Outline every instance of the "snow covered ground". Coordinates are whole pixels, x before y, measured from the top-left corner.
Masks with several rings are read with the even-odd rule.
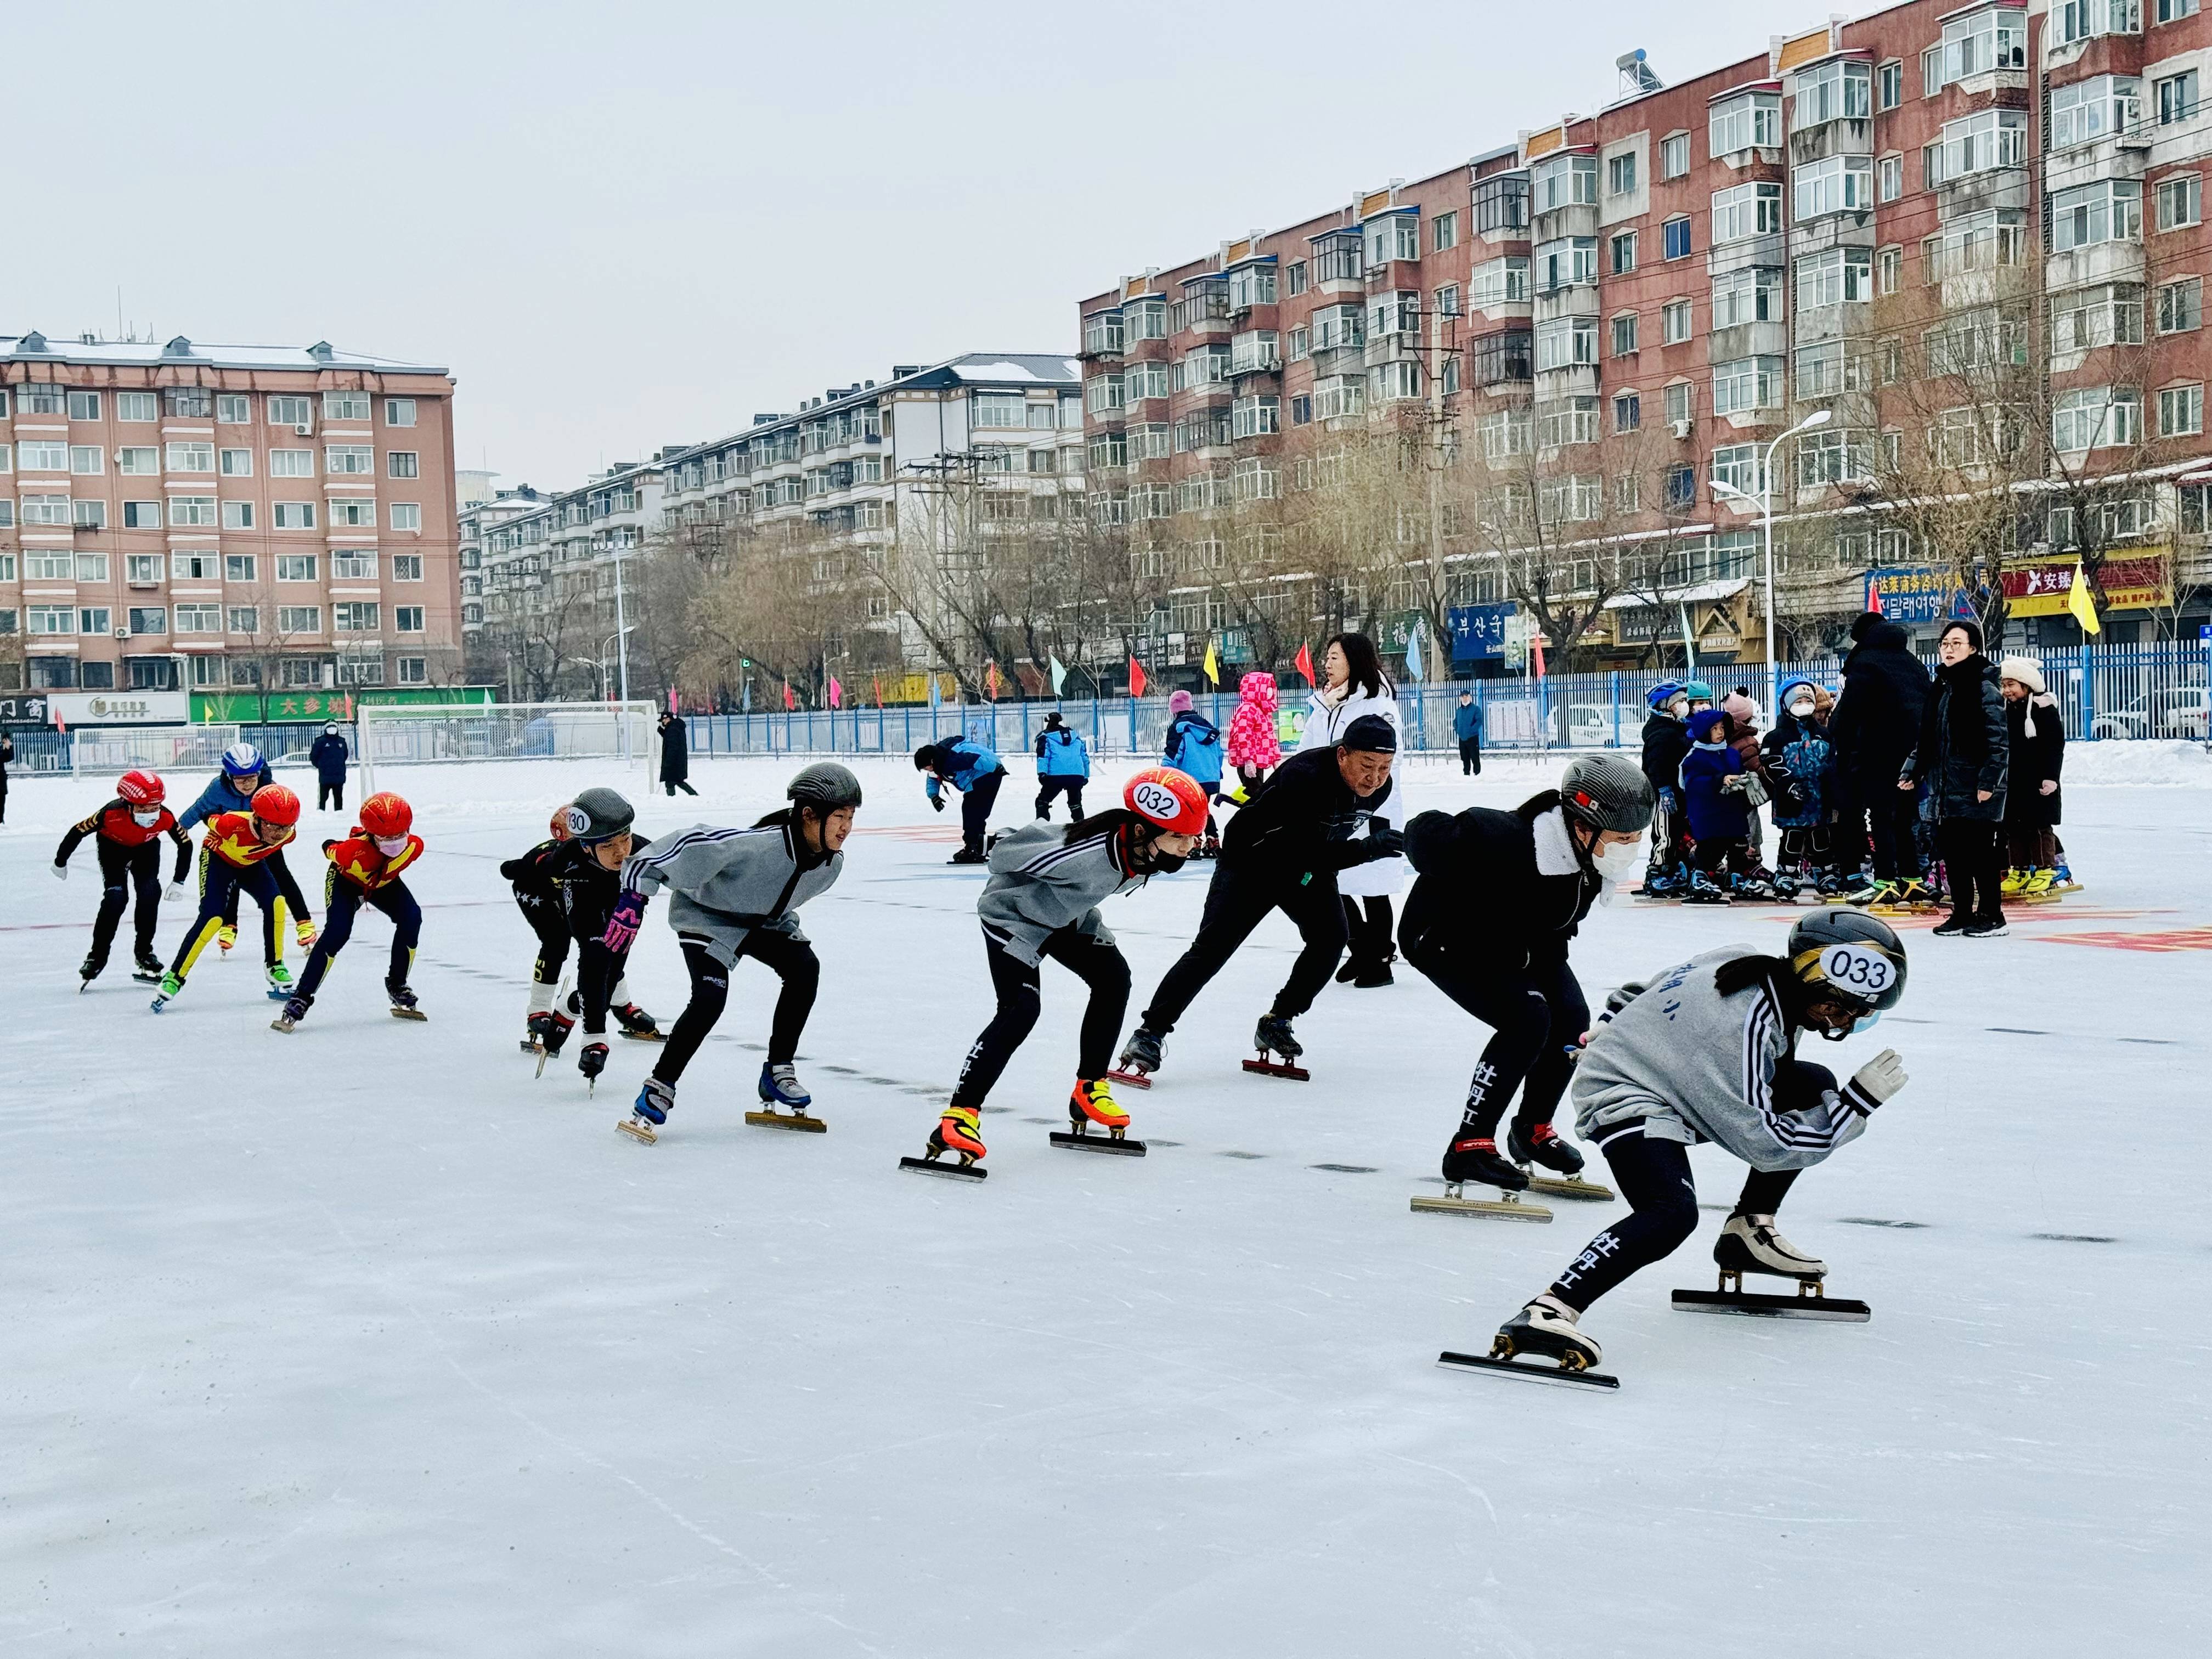
[[[2209,1637],[2206,1310],[2212,1303],[2205,1075],[2212,956],[2130,938],[2212,927],[2206,797],[2178,789],[2069,785],[2066,841],[2088,890],[1984,944],[1913,936],[1910,1000],[1837,1069],[1894,1043],[1914,1079],[1862,1139],[1799,1184],[1784,1225],[1876,1311],[1869,1325],[1767,1324],[1670,1312],[1669,1287],[1711,1285],[1710,1231],[1594,1310],[1614,1397],[1438,1370],[1440,1348],[1480,1348],[1612,1211],[1559,1201],[1548,1227],[1417,1214],[1483,1033],[1412,972],[1381,992],[1333,988],[1299,1025],[1316,1079],[1304,1087],[1238,1073],[1250,1026],[1292,955],[1277,918],[1197,1003],[1153,1091],[1129,1097],[1147,1159],[1097,1159],[1047,1146],[1071,1076],[1079,988],[1048,968],[1045,1017],[995,1097],[988,1184],[902,1175],[988,1006],[970,871],[946,869],[956,818],[931,817],[907,765],[865,763],[871,796],[842,886],[805,914],[825,974],[801,1069],[832,1129],[817,1139],[744,1127],[773,981],[750,964],[656,1148],[613,1131],[653,1051],[619,1042],[602,1094],[517,1053],[532,942],[495,871],[594,770],[556,762],[394,772],[427,836],[422,1026],[389,1020],[377,989],[386,925],[367,915],[309,1021],[280,1037],[252,962],[208,963],[161,1018],[117,967],[82,998],[74,977],[98,889],[88,848],[65,885],[45,873],[65,823],[104,798],[97,784],[19,779],[0,846],[0,961],[15,1012],[0,1036],[6,1340],[0,1374],[0,1650],[11,1653],[917,1656],[1823,1655],[2202,1651]],[[1729,939],[1778,944],[1787,913],[1613,907],[1593,916],[1576,961],[1595,991]],[[1201,866],[1109,908],[1144,997],[1193,932],[1206,878]],[[644,830],[748,819],[779,803],[784,763],[699,763],[700,801],[640,797]],[[1474,785],[1434,763],[1411,770],[1415,807],[1515,801],[1549,768],[1501,764]],[[685,981],[659,910],[631,968],[645,1006],[672,1021]],[[1701,1148],[1701,1200],[1724,1212],[1741,1170]]]

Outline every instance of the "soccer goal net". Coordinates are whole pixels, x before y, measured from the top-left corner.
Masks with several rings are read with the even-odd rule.
[[[649,765],[656,756],[655,706],[648,702],[623,703],[537,702],[463,706],[364,705],[358,714],[359,756],[365,791],[376,788],[376,775],[386,768],[418,764],[561,758],[596,760],[624,766]]]
[[[133,769],[184,774],[216,769],[225,750],[240,741],[240,726],[233,724],[136,727],[79,727],[70,734],[70,770],[76,776],[115,775]],[[181,798],[188,801],[200,787],[196,781]],[[173,794],[183,785],[172,784]]]

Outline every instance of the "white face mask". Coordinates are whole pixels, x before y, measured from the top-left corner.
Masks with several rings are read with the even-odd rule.
[[[152,827],[159,822],[161,811],[159,808],[148,809],[133,809],[131,815],[134,823],[141,827]]]
[[[1638,872],[1645,861],[1644,848],[1639,841],[1615,843],[1603,847],[1595,855],[1592,861],[1600,876],[1609,884],[1617,885]]]
[[[388,857],[396,856],[404,850],[408,843],[408,837],[403,836],[389,838],[380,837],[374,838],[374,843],[380,853]]]
[[[1790,704],[1789,712],[1795,717],[1802,720],[1811,718],[1815,711],[1816,705],[1809,702]]]

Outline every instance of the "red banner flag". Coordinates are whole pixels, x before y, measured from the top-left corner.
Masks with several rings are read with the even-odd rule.
[[[1294,660],[1294,665],[1310,688],[1316,686],[1316,683],[1314,665],[1309,646],[1302,641],[1300,648]]]
[[[830,707],[834,709],[841,709],[842,705],[842,689],[841,681],[832,675],[829,685]]]
[[[787,711],[794,711],[799,704],[791,684],[787,680],[784,684],[784,705]]]
[[[879,676],[872,676],[872,680],[875,705],[880,710],[884,707]]]
[[[1147,683],[1147,678],[1139,662],[1132,655],[1129,659],[1129,695],[1133,697],[1140,697],[1144,695]]]
[[[987,696],[994,701],[999,694],[1000,680],[999,670],[994,659],[987,661]]]

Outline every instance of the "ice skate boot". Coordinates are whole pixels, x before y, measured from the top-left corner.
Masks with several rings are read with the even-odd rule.
[[[611,1015],[621,1025],[623,1036],[632,1040],[658,1042],[665,1041],[665,1033],[659,1029],[653,1017],[633,1002],[610,1009]]]
[[[1609,1188],[1579,1178],[1586,1163],[1580,1152],[1547,1122],[1525,1127],[1516,1120],[1509,1130],[1506,1150],[1510,1161],[1529,1177],[1529,1190],[1558,1196],[1591,1200],[1610,1200],[1614,1195]],[[1537,1175],[1529,1168],[1532,1164],[1557,1173],[1550,1176]]]
[[[393,1018],[414,1022],[427,1022],[428,1016],[419,1010],[417,995],[404,982],[396,983],[387,981],[386,987],[390,1002],[391,1012]]]
[[[1146,1143],[1125,1137],[1130,1117],[1112,1097],[1109,1080],[1104,1079],[1076,1080],[1067,1105],[1072,1130],[1067,1133],[1054,1133],[1048,1137],[1052,1145],[1081,1150],[1140,1157],[1146,1155]],[[1107,1130],[1103,1137],[1089,1132],[1094,1124]]]
[[[105,970],[106,958],[103,954],[96,951],[88,954],[80,967],[80,994]]]
[[[580,1054],[578,1063],[579,1073],[587,1082],[587,1093],[595,1093],[597,1078],[603,1073],[608,1059],[609,1047],[604,1041],[596,1039],[586,1043]]]
[[[222,957],[227,957],[235,945],[237,934],[235,926],[225,925],[218,932],[217,941]]]
[[[158,1013],[164,1012],[166,1005],[184,989],[184,981],[173,973],[165,973],[161,980],[157,994],[149,1005],[152,1012]]]
[[[1302,1081],[1310,1080],[1310,1073],[1293,1063],[1303,1051],[1293,1034],[1289,1019],[1272,1014],[1261,1018],[1255,1029],[1255,1042],[1259,1056],[1242,1062],[1243,1071]],[[1270,1055],[1280,1055],[1280,1060],[1270,1060]]]
[[[1886,878],[1853,878],[1845,882],[1838,896],[1839,902],[1871,908],[1877,905],[1891,902],[1899,890],[1898,884]]]
[[[270,1030],[289,1035],[294,1031],[299,1021],[306,1017],[309,1005],[306,999],[295,995],[287,1001],[280,1014],[271,1024]]]
[[[1817,885],[1819,896],[1823,902],[1834,902],[1842,896],[1847,889],[1844,878],[1833,871],[1824,871],[1818,878]]]
[[[294,976],[287,965],[280,961],[268,965],[266,969],[267,989],[265,994],[272,1000],[289,1000],[295,990]]]
[[[548,1010],[530,1015],[528,1024],[533,1041],[532,1047],[538,1056],[537,1076],[541,1077],[547,1060],[558,1056],[574,1026],[574,1019],[556,1010]]]
[[[165,970],[163,963],[150,952],[142,952],[137,956],[131,976],[134,980],[143,983],[158,984]]]
[[[750,1125],[817,1133],[826,1132],[825,1121],[807,1113],[812,1097],[798,1081],[793,1065],[787,1063],[763,1063],[757,1082],[757,1094],[765,1109],[745,1113],[745,1121]]]
[[[1769,872],[1760,869],[1747,872],[1738,879],[1735,889],[1736,897],[1756,902],[1775,902],[1781,896]]]
[[[1648,873],[1642,890],[1642,896],[1656,901],[1679,900],[1686,894],[1690,884],[1690,877],[1680,864],[1656,867]]]
[[[1716,1240],[1713,1254],[1719,1273],[1719,1289],[1714,1291],[1674,1291],[1672,1305],[1682,1310],[1863,1322],[1871,1316],[1864,1302],[1826,1298],[1823,1293],[1826,1264],[1800,1251],[1777,1231],[1773,1215],[1732,1215]],[[1798,1287],[1795,1297],[1746,1291],[1741,1288],[1745,1273],[1793,1279]]]
[[[2017,867],[2010,867],[2000,884],[2001,892],[2004,896],[2014,896],[2020,893],[2032,872]]]
[[[1488,1357],[1446,1352],[1439,1356],[1439,1364],[1447,1368],[1517,1375],[1529,1380],[1610,1389],[1618,1389],[1618,1378],[1592,1370],[1602,1357],[1599,1344],[1579,1331],[1577,1310],[1547,1292],[1534,1299],[1498,1329]],[[1533,1362],[1545,1359],[1556,1362],[1549,1365]]]
[[[2062,857],[2056,865],[2054,873],[2055,878],[2048,890],[2056,895],[2081,890],[2082,885],[2072,877],[2069,865]]]
[[[1682,894],[1682,903],[1695,905],[1724,905],[1731,902],[1731,895],[1729,890],[1717,883],[1705,872],[1699,871],[1693,873],[1688,889]]]
[[[1893,902],[1899,910],[1909,913],[1925,913],[1934,910],[1939,903],[1938,895],[1929,882],[1917,877],[1905,881],[1898,891]]]
[[[1151,1088],[1150,1074],[1158,1070],[1164,1060],[1164,1037],[1140,1026],[1125,1044],[1116,1067],[1109,1071],[1106,1077],[1112,1081],[1140,1089]]]
[[[963,847],[946,861],[952,866],[967,866],[980,865],[986,862],[986,855],[983,851]]]
[[[656,1144],[658,1129],[665,1124],[674,1103],[674,1086],[649,1076],[640,1091],[629,1118],[617,1122],[617,1130],[646,1145]]]
[[[1218,834],[1209,833],[1205,836],[1197,852],[1197,857],[1206,860],[1218,860],[1220,851],[1220,841]]]
[[[975,1108],[948,1107],[929,1136],[924,1158],[902,1158],[899,1167],[927,1174],[980,1181],[987,1177],[988,1171],[976,1165],[988,1152],[980,1136],[979,1115]],[[957,1163],[941,1163],[938,1160],[948,1152],[957,1158]]]
[[[2018,890],[2006,890],[2008,895],[2021,902],[2033,904],[2054,902],[2059,896],[2056,886],[2057,873],[2055,869],[2039,868],[2021,872],[2023,879]]]
[[[1464,1134],[1449,1143],[1440,1166],[1446,1192],[1443,1197],[1414,1196],[1409,1202],[1413,1212],[1483,1216],[1547,1224],[1553,1218],[1547,1207],[1522,1202],[1519,1195],[1531,1185],[1530,1176],[1499,1154],[1493,1138]],[[1462,1194],[1465,1184],[1492,1185],[1501,1191],[1496,1200],[1469,1198]]]

